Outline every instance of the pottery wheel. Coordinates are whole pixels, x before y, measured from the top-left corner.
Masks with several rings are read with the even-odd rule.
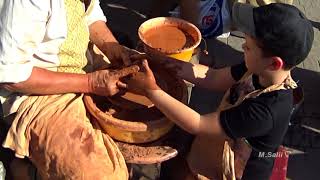
[[[106,133],[107,133],[114,139],[125,159],[127,163],[144,164],[148,164],[159,163],[170,159],[176,156],[178,152],[178,150],[174,144],[179,144],[183,145],[183,143],[167,143],[168,139],[170,142],[172,141],[167,138],[171,131],[173,124],[154,106],[151,107],[131,101],[127,96],[107,97],[103,97],[90,94],[92,95],[85,95],[84,100],[86,107],[92,116],[90,119],[94,126]],[[182,102],[187,103],[187,90],[185,85],[181,79],[177,79],[165,70],[158,67],[153,68],[151,67],[158,85],[169,94]],[[133,104],[137,107],[129,106]],[[175,135],[171,137],[176,137]]]
[[[168,146],[155,145],[151,145],[147,146],[136,145],[120,142],[115,142],[124,157],[126,162],[128,163],[139,164],[151,164],[160,163],[164,161],[168,160],[174,157],[178,154],[177,150]]]
[[[172,133],[176,131],[170,131],[170,133],[159,139],[155,141],[150,143],[138,144],[136,145],[115,140],[114,140],[119,149],[124,157],[126,163],[141,164],[151,164],[160,163],[168,160],[174,157],[178,154],[178,149],[175,149],[177,148],[171,146],[168,142],[168,136],[172,136]],[[95,118],[94,118],[92,119],[91,120],[92,124],[97,128],[101,129],[101,127]]]
[[[191,147],[193,136],[184,131],[178,127],[174,127],[171,131],[164,136],[154,142],[134,145],[134,144],[125,143],[116,141],[116,143],[123,155],[127,163],[142,164],[149,164],[160,163],[168,160],[175,157],[179,153],[186,154]]]

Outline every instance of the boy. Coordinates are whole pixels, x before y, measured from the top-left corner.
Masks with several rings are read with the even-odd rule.
[[[227,91],[217,111],[206,115],[201,115],[174,99],[159,88],[156,83],[154,77],[145,60],[143,62],[144,76],[143,80],[133,79],[128,83],[129,90],[145,95],[171,120],[188,132],[197,135],[188,156],[188,165],[194,178],[225,179],[232,179],[236,178],[260,180],[269,179],[274,161],[274,157],[263,156],[275,152],[281,143],[289,122],[293,102],[291,90],[297,87],[290,75],[290,71],[307,57],[313,43],[313,28],[307,18],[294,6],[278,3],[271,4],[255,8],[247,4],[236,3],[233,7],[233,16],[234,22],[238,29],[245,33],[245,42],[243,46],[245,62],[235,66],[218,69],[214,69],[201,65],[195,65],[162,57],[155,61],[150,58],[150,63],[160,62],[168,68],[172,69],[178,76],[199,86],[218,91]],[[179,167],[175,167],[175,172],[179,174]]]

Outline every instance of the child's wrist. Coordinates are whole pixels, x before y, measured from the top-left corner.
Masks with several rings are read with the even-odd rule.
[[[152,96],[156,93],[157,90],[161,90],[161,88],[160,87],[156,85],[156,87],[150,89],[146,89],[145,92],[145,96],[149,98],[149,99],[153,97]]]

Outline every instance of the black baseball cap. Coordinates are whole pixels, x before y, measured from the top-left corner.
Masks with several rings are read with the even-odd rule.
[[[233,21],[236,27],[241,31],[255,38],[271,53],[282,58],[287,67],[292,67],[302,62],[308,55],[311,49],[314,37],[314,33],[312,25],[303,13],[297,8],[291,5],[280,3],[273,3],[259,7],[255,7],[249,4],[239,3],[235,3],[232,11]]]

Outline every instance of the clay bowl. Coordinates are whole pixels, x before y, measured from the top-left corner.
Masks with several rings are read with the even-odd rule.
[[[139,37],[142,42],[144,47],[144,51],[149,54],[156,56],[161,55],[166,55],[182,61],[188,61],[190,60],[195,48],[200,44],[202,37],[200,32],[198,28],[194,25],[184,20],[178,18],[170,17],[159,17],[150,19],[139,26],[138,33]],[[158,38],[157,41],[154,42],[154,38]],[[153,36],[149,35],[153,33]]]
[[[146,107],[138,109],[129,109],[123,108],[113,104],[108,98],[104,97],[100,97],[86,94],[84,97],[84,102],[86,107],[91,115],[93,115],[98,122],[103,131],[104,131],[113,138],[119,141],[130,143],[145,143],[154,141],[158,139],[169,132],[174,125],[171,121],[170,121],[155,107]],[[154,70],[153,71],[155,75],[162,78],[166,82],[167,86],[166,92],[178,100],[186,104],[187,102],[187,88],[185,84],[182,79],[179,79],[171,75],[165,71],[160,69]]]

